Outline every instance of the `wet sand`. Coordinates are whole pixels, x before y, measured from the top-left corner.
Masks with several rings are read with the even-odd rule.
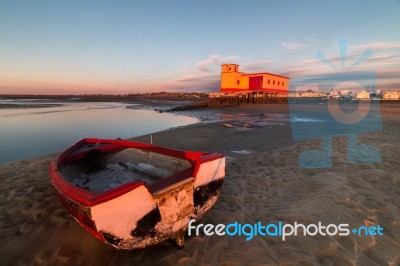
[[[361,135],[359,141],[379,148],[382,155],[382,164],[347,164],[346,159],[346,138],[340,137],[334,138],[333,167],[325,169],[305,169],[297,167],[300,152],[321,146],[318,141],[293,142],[289,122],[262,124],[271,115],[287,115],[287,105],[253,105],[227,108],[225,122],[192,125],[152,134],[153,144],[183,149],[218,152],[227,155],[226,175],[222,193],[217,203],[200,222],[213,224],[238,222],[243,223],[269,222],[300,223],[347,223],[352,226],[379,225],[384,228],[384,236],[305,236],[289,237],[284,242],[278,237],[267,237],[257,236],[248,242],[243,236],[229,237],[207,236],[187,237],[184,248],[179,249],[169,241],[144,250],[124,251],[115,250],[100,242],[80,227],[59,202],[55,192],[48,179],[48,168],[51,160],[55,155],[0,164],[0,176],[2,184],[0,194],[0,261],[2,265],[152,265],[156,264],[169,265],[216,265],[297,265],[398,265],[400,261],[400,158],[400,108],[382,106],[383,129],[379,132]],[[150,135],[135,138],[146,143],[150,141]]]

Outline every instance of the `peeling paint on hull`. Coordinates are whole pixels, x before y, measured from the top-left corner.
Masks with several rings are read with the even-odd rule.
[[[179,151],[135,142],[89,139],[84,139],[73,146],[61,155],[56,162],[50,166],[50,179],[57,191],[64,206],[87,231],[102,241],[118,249],[136,249],[148,247],[169,239],[173,240],[178,246],[183,246],[188,224],[191,219],[200,219],[216,202],[220,194],[225,173],[225,159],[223,155],[195,152]],[[63,171],[64,165],[74,165],[81,160],[87,159],[85,154],[111,154],[121,160],[119,154],[126,154],[127,146],[132,152],[141,151],[139,155],[131,153],[130,158],[148,159],[147,163],[151,162],[156,165],[158,161],[165,167],[173,169],[164,162],[161,162],[158,153],[175,162],[175,174],[162,178],[155,183],[149,185],[142,182],[131,182],[122,186],[100,194],[93,194],[83,188],[75,186],[68,181],[72,180],[77,177],[74,171],[68,172]],[[92,162],[98,163],[99,159],[90,157]],[[101,143],[92,147],[92,143]],[[187,160],[187,168],[183,168]]]

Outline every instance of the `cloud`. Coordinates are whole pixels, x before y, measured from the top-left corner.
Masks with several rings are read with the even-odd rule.
[[[283,73],[291,78],[291,86],[292,88],[298,85],[311,84],[318,84],[321,89],[328,89],[335,86],[338,83],[343,82],[343,79],[365,84],[367,89],[371,89],[373,85],[378,86],[378,88],[387,89],[400,89],[395,85],[398,84],[400,73],[400,69],[390,66],[382,65],[381,67],[373,68],[355,68],[340,70],[334,69],[321,63],[320,64],[310,65],[302,67],[289,69]]]
[[[207,56],[209,57],[196,63],[191,67],[187,65],[183,68],[181,66],[180,70],[181,76],[170,82],[168,85],[168,90],[205,91],[219,91],[220,87],[220,65],[224,63],[235,63],[240,65],[240,69],[244,72],[261,72],[270,71],[277,74],[282,74],[282,73],[271,70],[273,61],[264,59],[247,61],[242,60],[241,57],[234,55],[224,56],[216,54]]]
[[[206,59],[200,61],[196,63],[196,66],[197,70],[204,72],[215,72],[216,68],[219,68],[222,63],[231,63],[231,62],[240,58],[239,56],[231,55],[224,57],[220,55],[216,54],[212,54]]]
[[[388,42],[381,41],[377,41],[375,42],[350,46],[351,49],[363,50],[370,49],[374,51],[379,51],[386,50],[384,51],[391,50],[395,50],[400,49],[400,41]]]
[[[317,39],[316,35],[312,34],[308,35],[306,35],[304,40],[303,43],[297,42],[282,42],[281,45],[285,48],[292,51],[297,50],[301,50],[307,47],[312,43],[317,41]],[[305,42],[307,43],[304,43]]]
[[[227,56],[222,60],[224,61],[228,61],[240,59],[240,57],[238,56]],[[226,63],[228,62],[223,62]]]
[[[397,51],[400,47],[400,42],[374,42],[349,46],[347,53],[346,62],[342,70],[341,59],[339,51],[331,56],[327,54],[327,58],[338,68],[336,69],[323,63],[316,58],[312,58],[287,65],[279,64],[279,66],[272,61],[264,59],[247,61],[238,56],[234,55],[225,56],[216,54],[209,55],[208,57],[191,65],[185,65],[185,68],[180,71],[180,77],[171,82],[169,85],[172,90],[189,91],[218,91],[220,86],[220,65],[224,63],[236,63],[240,65],[240,69],[244,72],[262,72],[266,71],[290,77],[292,85],[300,81],[304,84],[310,84],[314,83],[319,84],[329,83],[329,86],[338,81],[335,79],[340,71],[349,72],[354,72],[347,77],[356,80],[367,80],[368,86],[374,85],[384,89],[398,89],[400,73],[400,55]],[[299,50],[307,47],[311,47],[312,36],[306,36],[308,43],[285,42],[281,45],[290,50]],[[369,47],[372,51],[372,55],[360,64],[351,67]],[[358,72],[371,71],[376,72],[376,81],[367,79]]]
[[[311,58],[282,69],[281,73],[292,78],[291,81],[291,86],[298,84],[321,84],[320,89],[329,89],[329,86],[334,86],[336,82],[339,82],[341,77],[359,82],[363,82],[367,85],[369,90],[374,85],[382,89],[400,89],[398,86],[400,74],[400,55],[398,51],[400,48],[400,42],[379,42],[373,42],[350,46],[347,51],[346,60],[342,69],[342,59],[337,53],[333,56],[327,55],[327,58],[336,68],[326,64],[315,58]],[[359,64],[355,64],[368,49],[373,52],[369,57],[365,57],[365,61],[361,61]],[[369,77],[364,73],[377,73]]]
[[[383,70],[378,72],[377,75],[378,78],[381,79],[397,79],[399,81],[398,77],[400,76],[400,69],[386,69],[388,70]]]
[[[243,63],[240,66],[243,71],[253,71],[258,72],[262,71],[263,72],[267,70],[265,69],[268,69],[270,64],[273,62],[269,60],[254,60],[256,61],[251,61]]]
[[[181,77],[178,79],[176,80],[179,82],[187,82],[198,81],[202,81],[210,79],[216,79],[220,77],[220,75],[218,74],[200,74],[196,75],[189,75]]]
[[[220,74],[204,74],[200,73],[200,74],[187,75],[183,76],[172,82],[167,86],[168,90],[173,91],[183,91],[187,92],[191,91],[200,92],[206,92],[219,91],[220,85]]]
[[[391,59],[398,58],[397,56],[388,54],[383,54],[385,55],[379,55],[370,57],[369,60],[376,61],[387,60]]]
[[[284,42],[283,41],[282,46],[289,50],[300,50],[306,48],[307,46],[308,45],[294,42]]]
[[[304,76],[305,75],[310,74],[310,75],[318,71],[318,72],[321,71],[322,68],[328,68],[314,65],[308,65],[306,66],[296,66],[288,68],[282,69],[281,74],[282,75],[290,77]]]
[[[200,84],[204,83],[208,83],[210,80],[219,82],[220,78],[220,65],[223,63],[236,63],[240,64],[242,68],[246,71],[265,71],[268,67],[268,65],[272,62],[268,60],[259,60],[244,62],[238,62],[241,57],[233,55],[227,56],[223,56],[214,54],[207,56],[209,57],[196,63],[194,68],[187,67],[183,68],[180,68],[181,72],[186,73],[174,81],[176,85],[176,83],[183,83],[187,84],[192,82]]]
[[[216,65],[220,65],[222,57],[219,55],[213,54],[215,55],[210,55],[208,58],[203,60],[196,63],[196,68],[201,71],[206,72],[211,72]]]
[[[374,69],[386,68],[390,66],[395,66],[400,67],[400,54],[393,53],[390,49],[393,48],[398,46],[394,43],[390,44],[384,45],[365,44],[354,46],[348,48],[343,67],[342,66],[342,57],[337,54],[333,56],[326,55],[327,61],[331,63],[336,69],[348,68],[367,69],[365,68]],[[313,58],[302,61],[302,66],[312,66],[318,65],[322,66],[329,66],[316,58]],[[374,47],[379,50],[369,49],[370,47]],[[389,49],[385,50],[383,48],[385,47]]]
[[[174,91],[172,90],[181,91],[183,90],[188,91],[218,91],[220,87],[220,68],[222,63],[234,63],[239,60],[240,56],[232,55],[224,56],[216,54],[212,54],[205,59],[201,60],[196,63],[191,67],[186,65],[182,68],[181,66],[180,71],[182,76],[173,81],[172,80],[168,86],[168,89]]]
[[[197,72],[189,75],[184,75],[173,81],[168,84],[168,90],[173,91],[183,91],[190,92],[188,91],[202,92],[206,92],[219,91],[220,85],[220,76],[219,71],[210,73],[204,73],[204,71],[198,71]]]

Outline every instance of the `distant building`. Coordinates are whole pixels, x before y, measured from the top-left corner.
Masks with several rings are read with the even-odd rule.
[[[386,91],[384,92],[383,93],[383,100],[400,100],[400,91]]]
[[[247,74],[239,71],[239,65],[235,64],[222,64],[221,67],[221,93],[249,92],[256,91],[268,93],[275,93],[287,95],[289,86],[289,82],[290,78],[283,76],[269,73],[265,72],[259,73],[251,73]]]
[[[359,99],[370,99],[370,92],[365,91],[361,91],[356,93],[356,97],[354,98]]]
[[[294,92],[289,92],[288,97],[305,98],[323,98],[327,96],[327,92],[325,91],[298,91]]]
[[[212,92],[208,94],[208,97],[211,98],[217,98],[221,96],[221,93],[217,92]]]
[[[351,91],[347,89],[343,89],[345,90],[341,90],[340,93],[341,96],[346,97],[351,96]]]
[[[340,97],[340,93],[339,91],[335,91],[332,89],[328,94],[328,96],[327,94],[328,99],[339,99]]]

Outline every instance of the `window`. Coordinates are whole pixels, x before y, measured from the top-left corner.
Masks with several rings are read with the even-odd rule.
[[[280,85],[280,81],[278,81],[278,87]]]
[[[284,86],[284,82],[282,82],[282,86]]]
[[[229,70],[230,72],[231,68],[230,66],[228,70]]]
[[[270,84],[270,80],[268,78],[268,84]]]
[[[237,85],[240,85],[240,80],[237,80]]]
[[[273,82],[273,85],[275,85],[275,79]]]

